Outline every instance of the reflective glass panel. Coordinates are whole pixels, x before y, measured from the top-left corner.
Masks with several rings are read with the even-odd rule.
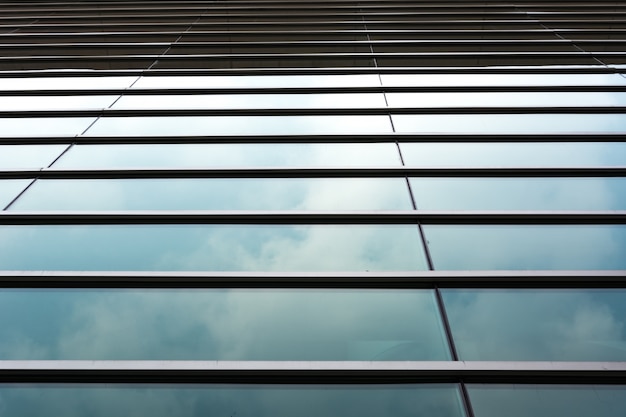
[[[10,208],[18,210],[381,210],[385,209],[412,210],[407,184],[403,178],[353,178],[291,179],[169,179],[39,180]]]
[[[226,166],[234,167],[257,166],[275,167],[322,166],[400,166],[401,162],[395,143],[365,143],[271,144],[158,144],[136,145],[75,145],[55,163],[54,168],[79,168],[86,169],[93,168],[176,167],[180,168]]]
[[[170,225],[153,226],[98,225],[90,226],[0,226],[0,269],[11,270],[180,270],[313,271],[336,270],[418,270],[426,268],[417,229],[413,226],[280,226]]]
[[[106,108],[114,102],[117,96],[21,96],[14,97],[0,97],[0,110],[6,110],[10,111],[25,110],[29,111],[40,110],[69,110],[92,109],[99,109]]]
[[[188,117],[108,117],[99,119],[85,134],[89,136],[138,136],[149,135],[158,136],[181,135],[257,135],[280,134],[326,134],[349,133],[392,133],[391,125],[388,116],[223,116],[190,116]]]
[[[428,290],[219,290],[8,290],[0,291],[0,322],[0,354],[2,359],[39,360],[53,359],[148,360],[448,360],[449,356],[435,302],[434,293]]]
[[[545,85],[549,86],[560,85],[626,85],[626,79],[617,74],[492,74],[475,74],[381,74],[382,85],[391,86],[479,86],[518,85],[522,86],[529,85]]]
[[[140,385],[119,385],[88,384],[78,385],[56,384],[1,384],[0,389],[0,398],[7,415],[37,417],[53,415],[61,415],[69,417],[111,417],[117,415],[167,417],[245,416],[268,417],[328,417],[351,416],[374,417],[464,417],[458,387],[452,384],[334,385],[265,385],[164,385],[160,384]]]
[[[408,166],[441,166],[445,167],[456,166],[466,167],[477,166],[497,167],[504,166],[522,167],[577,166],[624,166],[626,159],[626,143],[608,143],[598,142],[596,143],[449,143],[401,143],[400,145],[404,161]]]
[[[626,130],[626,116],[622,114],[469,114],[433,115],[392,115],[395,131],[401,133],[507,133],[575,133],[586,132],[609,133],[619,133]]]
[[[47,167],[66,149],[68,145],[0,145],[0,169],[37,169]]]
[[[0,118],[0,136],[5,137],[46,136],[73,136],[80,135],[96,118],[80,118]]]
[[[564,92],[535,93],[525,92],[482,92],[480,93],[387,93],[386,97],[390,106],[397,107],[411,107],[415,108],[432,107],[500,107],[514,106],[521,107],[527,106],[536,107],[549,107],[553,106],[564,107],[599,106],[623,106],[626,102],[626,93],[600,92],[596,93]]]
[[[442,289],[442,293],[455,344],[461,360],[482,361],[626,361],[626,335],[623,330],[626,324],[626,289],[600,290],[455,290]]]
[[[0,211],[13,200],[31,181],[29,178],[25,180],[0,180]]]
[[[9,78],[0,78],[0,90],[46,90],[69,89],[75,90],[90,89],[121,89],[129,87],[137,77],[108,77],[53,77],[49,78],[41,77]]]
[[[626,226],[622,225],[607,226],[551,225],[553,226],[515,225],[476,226],[472,225],[454,226],[424,225],[424,228],[435,268],[442,270],[524,270],[528,269],[543,270],[614,270],[626,269]]]
[[[572,417],[616,417],[621,416],[626,408],[626,386],[570,385],[492,385],[471,384],[467,386],[473,409],[477,417],[501,417],[504,409],[507,416],[512,417],[552,417],[558,415]]]
[[[258,109],[311,108],[353,108],[386,107],[385,99],[382,93],[374,93],[368,94],[361,94],[241,94],[221,95],[217,94],[211,95],[160,95],[138,96],[126,95],[116,102],[113,108],[118,109]]]
[[[410,178],[410,184],[418,209],[429,210],[609,210],[626,209],[626,178]]]
[[[267,88],[276,87],[344,87],[348,86],[355,87],[380,86],[380,81],[377,74],[353,74],[349,75],[290,75],[256,76],[252,75],[240,76],[174,76],[170,77],[158,76],[145,76],[140,78],[138,82],[134,84],[132,88],[175,88],[179,89],[190,88],[244,88],[263,87]]]

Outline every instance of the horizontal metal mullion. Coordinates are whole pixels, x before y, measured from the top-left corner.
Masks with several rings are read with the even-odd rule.
[[[626,365],[622,362],[497,362],[447,361],[249,361],[191,361],[169,360],[152,361],[50,360],[1,360],[0,365],[0,382],[81,383],[212,383],[312,383],[339,384],[444,382],[489,383],[578,384],[623,384],[626,379]]]
[[[470,93],[483,92],[487,93],[500,92],[520,93],[539,92],[605,93],[618,92],[626,92],[626,83],[622,85],[495,85],[473,86],[453,86],[447,85],[431,86],[403,86],[321,87],[247,87],[183,88],[144,88],[122,89],[65,89],[17,90],[0,90],[0,97],[43,96],[80,96],[103,95],[145,96],[158,95],[208,95],[281,94],[329,94],[384,93]]]
[[[157,109],[88,109],[66,110],[8,110],[0,111],[0,118],[36,118],[107,117],[159,117],[226,116],[295,116],[302,115],[319,116],[378,115],[411,115],[482,114],[486,115],[494,114],[626,114],[626,106],[568,107],[497,107],[467,107],[401,108],[386,107],[372,108],[293,108],[247,109]]]
[[[253,225],[270,224],[274,225],[337,224],[412,224],[416,223],[438,225],[562,225],[601,224],[605,225],[626,224],[626,211],[615,210],[609,211],[432,211],[423,210],[401,211],[213,211],[107,211],[99,212],[77,211],[46,211],[32,212],[10,211],[0,212],[0,224],[9,225],[82,225],[113,224],[246,224]]]
[[[516,288],[546,289],[611,288],[626,288],[626,272],[617,270],[581,271],[544,271],[527,270],[523,271],[420,271],[368,272],[194,272],[182,271],[178,272],[98,271],[0,271],[0,288],[391,288],[491,288],[495,289]]]
[[[626,177],[626,166],[589,166],[587,167],[379,167],[305,168],[286,167],[274,168],[261,167],[190,169],[110,169],[88,170],[67,170],[55,169],[27,170],[17,169],[0,171],[0,179],[40,178],[45,179],[86,179],[161,178],[340,178],[363,177],[402,177],[406,176],[419,177],[529,177]]]

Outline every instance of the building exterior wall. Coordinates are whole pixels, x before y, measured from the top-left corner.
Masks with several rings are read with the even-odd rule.
[[[626,285],[626,116],[626,3],[622,1],[470,1],[342,0],[272,1],[45,1],[0,3],[0,409],[3,415],[257,415],[577,416],[621,416],[626,406]]]

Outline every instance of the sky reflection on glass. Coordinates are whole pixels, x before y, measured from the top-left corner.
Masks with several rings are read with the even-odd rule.
[[[521,86],[543,85],[547,86],[596,85],[626,85],[626,79],[617,74],[504,74],[490,73],[486,74],[469,73],[465,74],[380,74],[384,86],[496,86],[500,85]]]
[[[427,210],[609,210],[626,209],[626,178],[410,178],[410,184],[418,209]]]
[[[220,166],[241,167],[264,166],[268,167],[329,166],[402,166],[395,143],[325,143],[277,144],[266,143],[262,144],[164,144],[128,145],[75,145],[54,164],[54,168],[69,168],[76,169],[153,167],[184,168],[196,168]]]
[[[0,90],[46,90],[69,89],[73,90],[94,89],[121,89],[129,87],[137,77],[117,77],[113,76],[99,77],[34,77],[33,76],[21,78],[16,77],[6,78],[0,78]]]
[[[519,167],[600,166],[624,166],[626,158],[626,143],[610,143],[606,142],[586,143],[454,143],[452,147],[449,143],[401,143],[400,146],[405,163],[409,166],[452,166],[469,167],[473,166],[504,167],[508,166]]]
[[[77,117],[75,118],[0,118],[0,136],[5,137],[21,137],[34,136],[38,137],[45,136],[75,136],[79,135],[88,128],[91,123],[97,118],[83,117]]]
[[[32,180],[0,180],[0,211],[13,200]]]
[[[571,225],[513,225],[477,226],[471,225],[453,226],[425,225],[424,230],[435,268],[439,270],[593,270],[615,270],[626,269],[626,225],[599,226]]]
[[[0,169],[14,169],[18,168],[23,169],[27,168],[36,169],[47,167],[67,148],[67,145],[0,145]]]
[[[253,271],[319,271],[342,270],[366,271],[385,270],[422,270],[426,268],[417,228],[413,225],[402,226],[386,225],[291,226],[167,225],[97,225],[89,226],[0,226],[0,269],[9,270],[115,270],[230,271],[234,270]]]
[[[622,386],[580,385],[492,385],[468,384],[468,390],[475,415],[481,417],[502,417],[504,409],[507,417],[552,417],[557,416],[580,417],[614,417],[621,416],[626,408],[626,387]]]
[[[99,119],[86,133],[87,136],[141,136],[145,135],[158,136],[181,135],[257,135],[280,134],[328,134],[351,133],[391,133],[392,129],[388,116],[336,116],[199,116],[177,117],[107,117]]]
[[[357,87],[380,86],[380,81],[377,74],[350,74],[346,75],[295,75],[285,76],[281,75],[263,76],[248,75],[244,76],[174,76],[170,77],[162,76],[143,76],[131,87],[140,89],[163,88],[174,88],[178,89],[191,88],[236,88],[265,87],[263,88],[280,87]]]
[[[403,178],[396,178],[262,179],[253,179],[142,179],[78,180],[39,180],[10,208],[16,210],[385,210],[412,210],[407,184]],[[0,184],[0,198],[2,189]]]
[[[92,384],[87,385],[1,384],[0,389],[0,400],[7,415],[36,417],[53,415],[71,417],[151,416],[158,417],[254,416],[259,417],[332,417],[349,416],[372,417],[464,417],[458,387],[452,384],[332,385],[166,385],[159,384],[141,385],[114,385]]]
[[[448,360],[449,356],[432,291],[426,290],[112,290],[0,290],[1,325],[0,330],[0,358],[30,360],[58,359],[145,360]]]
[[[626,322],[626,291],[617,289],[607,290],[461,290],[443,289],[442,293],[457,350],[461,360],[532,361],[626,361],[626,336],[624,329]]]
[[[12,111],[21,110],[26,110],[30,111],[39,110],[78,110],[101,109],[109,107],[115,101],[118,96],[25,96],[21,97],[0,97],[0,110],[8,110]]]
[[[619,106],[626,104],[626,93],[614,93],[600,92],[596,93],[564,92],[537,93],[525,92],[482,92],[478,93],[387,93],[386,97],[390,106],[395,107],[412,107],[416,108],[429,107],[505,107],[509,106],[524,107],[528,106],[543,107]]]

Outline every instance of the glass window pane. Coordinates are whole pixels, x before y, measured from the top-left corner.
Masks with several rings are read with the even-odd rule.
[[[28,179],[26,180],[0,180],[0,211],[11,202],[32,180]]]
[[[0,352],[2,359],[39,360],[53,359],[150,360],[448,360],[449,355],[432,290],[203,290],[98,290],[0,290],[1,322]]]
[[[480,361],[626,361],[626,336],[622,330],[626,324],[626,291],[621,289],[599,290],[446,290],[442,292],[456,347],[461,360]]]
[[[572,417],[616,417],[622,415],[626,407],[626,386],[570,385],[489,385],[471,384],[467,386],[473,409],[477,417],[500,417],[505,409],[507,417],[552,417],[558,415]]]
[[[410,178],[410,184],[418,209],[429,210],[613,210],[626,209],[626,178]]]
[[[621,225],[607,226],[587,226],[571,225],[535,226],[531,225],[515,226],[502,225],[490,226],[453,226],[425,225],[424,229],[435,267],[441,270],[524,270],[528,269],[541,270],[613,270],[626,269],[626,226]]]
[[[290,178],[286,179],[171,179],[39,180],[10,208],[18,210],[384,210],[412,210],[407,184],[403,178],[350,178],[302,179]]]
[[[608,143],[599,142],[595,143],[447,143],[401,143],[400,146],[405,163],[409,166],[455,166],[466,167],[477,166],[498,167],[503,166],[524,167],[573,166],[623,166],[625,162],[626,148],[626,143]]]
[[[280,417],[358,416],[363,417],[464,417],[458,387],[452,384],[334,385],[267,385],[165,385],[161,384],[139,385],[120,385],[86,384],[80,385],[52,384],[2,384],[0,388],[0,397],[7,415],[22,416],[62,415],[69,417],[110,417],[116,415],[166,417],[199,417],[214,416],[235,417],[239,416]]]
[[[97,225],[93,226],[4,226],[0,228],[0,269],[11,270],[174,270],[224,271],[233,270],[259,271],[398,270],[425,270],[424,257],[416,226],[279,226],[169,225],[153,226]]]
[[[96,118],[80,118],[0,118],[0,136],[6,137],[45,136],[73,136],[80,135]]]
[[[0,169],[37,169],[47,167],[66,149],[68,145],[0,145]]]
[[[385,99],[382,93],[375,93],[349,94],[241,94],[221,95],[217,94],[209,95],[160,95],[138,96],[126,95],[116,102],[113,108],[118,109],[265,109],[304,108],[355,108],[386,107]]]
[[[174,168],[231,167],[262,166],[268,167],[329,166],[402,166],[395,143],[358,143],[276,144],[266,143],[264,144],[158,144],[136,145],[75,145],[55,163],[54,168],[70,168],[91,169],[102,168],[169,167]]]
[[[21,96],[14,97],[0,97],[0,110],[16,111],[21,110],[31,111],[38,110],[69,110],[92,109],[99,109],[106,108],[112,104],[118,96]]]
[[[223,116],[190,116],[188,117],[108,117],[100,119],[85,133],[89,136],[136,136],[151,135],[158,136],[181,135],[256,135],[279,134],[328,134],[351,133],[392,133],[391,125],[388,116]]]
[[[0,78],[0,90],[46,90],[69,89],[75,90],[90,89],[121,89],[129,87],[137,77],[116,77],[107,76],[105,77],[49,77],[51,78],[39,77],[11,78]]]
[[[623,106],[626,102],[626,93],[599,92],[595,93],[565,92],[536,93],[524,92],[483,92],[479,93],[387,93],[386,97],[390,106],[397,107],[411,107],[415,108],[432,107],[503,107],[512,106],[523,107],[527,106],[536,107],[553,107]]]
[[[560,85],[564,86],[571,85],[626,85],[626,79],[617,74],[492,74],[475,74],[380,74],[384,86],[492,86],[505,85],[520,86],[545,85],[549,86]]]
[[[538,133],[575,133],[586,132],[609,133],[619,133],[626,130],[626,117],[622,114],[455,114],[447,115],[392,115],[395,130],[400,133]]]
[[[355,87],[380,86],[380,81],[377,74],[352,74],[350,75],[296,75],[286,76],[282,75],[266,76],[256,76],[252,75],[240,76],[174,76],[170,77],[160,76],[145,76],[140,78],[138,82],[134,84],[132,88],[150,89],[155,88],[174,88],[178,89],[191,88],[246,88],[263,87],[267,88],[276,87],[344,87],[348,86]]]

